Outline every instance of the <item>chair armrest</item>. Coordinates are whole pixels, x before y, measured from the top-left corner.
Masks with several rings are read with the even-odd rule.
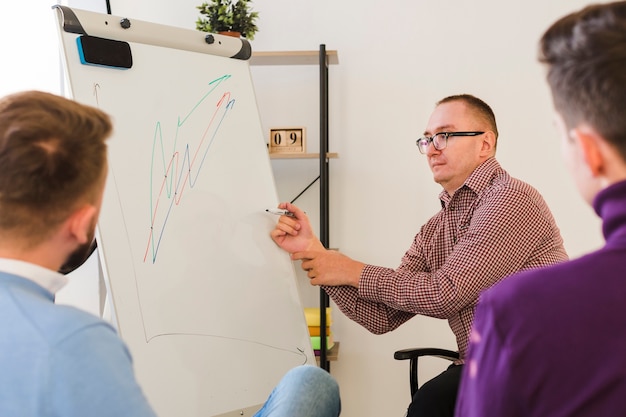
[[[418,358],[422,356],[434,356],[449,360],[454,361],[459,359],[459,353],[451,350],[436,348],[411,348],[407,349],[399,350],[394,353],[394,359],[398,360],[402,360]]]
[[[403,360],[410,359],[409,367],[410,385],[411,398],[413,398],[419,387],[418,376],[418,358],[424,356],[432,356],[453,361],[459,359],[459,353],[451,350],[436,348],[412,348],[395,351],[394,355],[394,359],[399,360]]]

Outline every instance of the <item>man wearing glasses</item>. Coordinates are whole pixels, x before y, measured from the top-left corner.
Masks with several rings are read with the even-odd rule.
[[[417,391],[408,410],[408,416],[452,416],[475,309],[480,292],[514,272],[558,263],[567,259],[559,230],[549,209],[540,194],[531,186],[510,176],[495,159],[498,134],[494,113],[486,103],[472,95],[456,95],[439,100],[429,120],[423,137],[417,140],[417,147],[426,157],[435,181],[444,188],[440,194],[441,210],[422,226],[396,269],[362,263],[335,251],[325,249],[313,232],[305,212],[292,204],[282,203],[278,206],[291,212],[294,216],[281,216],[276,227],[271,233],[273,240],[296,260],[300,260],[313,285],[321,285],[343,313],[377,335],[393,330],[417,314],[446,319],[456,337],[460,359],[444,372],[426,383]]]

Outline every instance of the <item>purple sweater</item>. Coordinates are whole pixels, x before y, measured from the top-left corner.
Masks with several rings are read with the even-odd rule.
[[[481,295],[470,340],[469,357],[465,367],[457,404],[456,416],[497,417],[567,416],[588,417],[626,415],[626,180],[608,187],[596,196],[593,206],[603,222],[603,232],[606,242],[603,248],[577,259],[546,268],[533,270],[511,276]]]

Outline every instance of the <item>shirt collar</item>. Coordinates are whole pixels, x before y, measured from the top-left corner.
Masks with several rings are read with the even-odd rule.
[[[30,280],[54,294],[67,284],[68,280],[66,276],[55,271],[42,267],[38,265],[19,260],[4,258],[0,258],[0,271],[22,277]]]
[[[459,189],[466,187],[473,191],[477,195],[485,189],[490,183],[493,177],[493,173],[497,170],[502,168],[495,158],[496,157],[491,157],[475,168],[473,172],[467,178]],[[451,197],[447,191],[443,190],[440,194],[439,197],[442,207],[444,207],[450,202]],[[457,191],[453,194],[456,195]]]

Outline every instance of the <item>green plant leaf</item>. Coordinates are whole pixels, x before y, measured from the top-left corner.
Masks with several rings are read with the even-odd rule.
[[[254,36],[258,29],[256,22],[258,18],[258,12],[252,11],[250,6],[251,0],[211,0],[203,2],[200,6],[196,6],[201,16],[196,20],[196,29],[201,31],[208,32],[235,31],[240,32],[242,36],[251,40],[254,39]]]

